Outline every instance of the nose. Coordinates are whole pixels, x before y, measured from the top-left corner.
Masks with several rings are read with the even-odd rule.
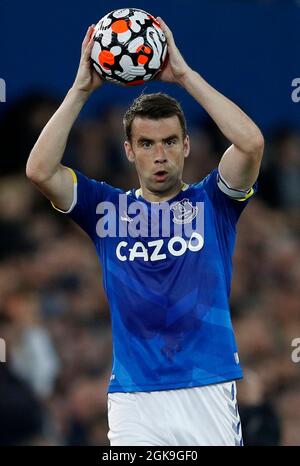
[[[160,143],[156,145],[155,159],[155,163],[163,163],[167,161],[165,153],[164,146],[164,145]]]

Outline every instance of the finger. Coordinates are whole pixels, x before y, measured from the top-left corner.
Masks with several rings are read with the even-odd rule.
[[[172,32],[165,22],[163,21],[161,17],[158,17],[156,18],[160,25],[167,38],[172,37],[173,37]]]
[[[92,28],[91,32],[90,39],[91,40],[94,38],[96,30],[96,28],[95,24],[92,24],[91,28]]]
[[[89,26],[87,30],[84,38],[82,44],[82,49],[84,50],[89,40],[90,34],[90,30],[91,26]]]
[[[92,25],[91,28],[89,39],[86,44],[83,53],[83,60],[88,61],[90,57],[92,49],[94,44],[94,39],[95,29]]]
[[[90,60],[92,48],[93,48],[94,41],[92,39],[87,45],[84,51],[83,56],[82,58],[84,62],[88,62]]]
[[[84,51],[90,40],[92,34],[94,34],[94,26],[96,25],[90,25],[87,30],[86,34],[82,43],[82,51]]]

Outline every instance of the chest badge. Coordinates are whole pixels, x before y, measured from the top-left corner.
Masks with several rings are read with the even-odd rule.
[[[173,217],[172,219],[174,223],[178,224],[182,224],[191,223],[193,219],[197,216],[198,211],[198,207],[194,207],[189,200],[189,199],[186,198],[172,205],[170,210],[173,212]]]

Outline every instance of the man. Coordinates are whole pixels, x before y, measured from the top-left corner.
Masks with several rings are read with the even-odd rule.
[[[182,182],[183,161],[189,154],[189,140],[182,111],[178,103],[164,94],[143,95],[134,102],[124,117],[126,140],[124,146],[129,161],[135,163],[141,188],[125,193],[104,183],[89,179],[79,172],[63,166],[61,162],[69,132],[82,107],[92,92],[103,84],[90,65],[93,27],[89,28],[83,42],[81,60],[75,81],[62,104],[43,130],[30,155],[27,166],[27,176],[57,209],[70,215],[89,235],[93,241],[103,268],[104,284],[111,310],[114,361],[108,392],[109,439],[112,445],[242,445],[241,429],[236,402],[235,380],[242,377],[232,328],[228,301],[231,279],[231,260],[235,238],[235,225],[248,200],[254,192],[263,152],[264,141],[260,130],[238,107],[214,89],[187,65],[176,46],[171,32],[162,19],[157,18],[167,37],[169,57],[167,65],[159,76],[162,81],[177,83],[198,101],[232,144],[223,155],[218,168],[199,183],[189,186]],[[178,235],[178,227],[193,227],[192,231]],[[169,214],[167,223],[157,212],[162,205],[163,216]],[[118,220],[109,225],[115,208]],[[135,214],[140,210],[138,223]]]

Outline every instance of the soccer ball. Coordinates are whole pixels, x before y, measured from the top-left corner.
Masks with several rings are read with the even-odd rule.
[[[142,84],[150,80],[162,69],[167,53],[167,45],[166,38],[159,24],[153,16],[143,10],[132,8],[125,8],[112,11],[102,18],[95,27],[94,39],[94,43],[91,54],[92,64],[102,79],[121,85],[135,85]]]

